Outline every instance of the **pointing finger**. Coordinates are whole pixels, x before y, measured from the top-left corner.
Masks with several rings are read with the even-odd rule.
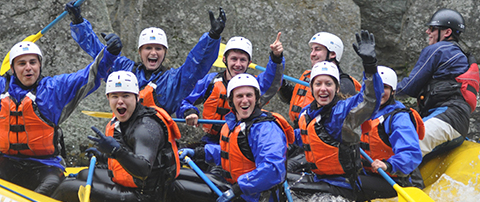
[[[280,40],[281,32],[278,32],[276,39],[274,43],[278,43]]]

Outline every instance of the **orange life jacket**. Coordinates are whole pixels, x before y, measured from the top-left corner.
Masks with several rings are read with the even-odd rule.
[[[296,122],[298,118],[300,112],[305,106],[309,104],[315,99],[312,94],[309,86],[305,86],[300,84],[296,84],[293,91],[291,100],[290,101],[290,106],[289,117],[292,122]],[[310,79],[311,70],[306,70],[302,75],[299,80],[305,81],[305,82],[309,83]],[[360,91],[362,86],[354,77],[350,76],[349,76],[353,82],[355,87],[355,91]]]
[[[405,112],[409,113],[412,122],[416,128],[417,133],[420,140],[424,138],[425,131],[424,124],[422,119],[416,110],[411,108],[398,108],[394,110],[377,118],[377,119],[365,121],[361,126],[362,131],[361,142],[361,148],[373,159],[377,159],[386,160],[395,154],[392,149],[392,146],[389,140],[389,138],[392,132],[386,133],[385,129],[385,125],[384,121],[391,116],[389,124],[391,126],[393,119],[394,115],[400,112]],[[372,172],[371,164],[364,161],[364,168]],[[391,175],[390,173],[386,173],[393,177],[398,177],[395,175]]]
[[[358,93],[361,89],[362,85],[359,81],[354,78],[355,77],[350,76],[350,77],[352,80],[354,84],[355,88],[355,89]]]
[[[327,132],[322,123],[320,117],[312,120],[306,114],[300,115],[299,123],[299,127],[306,159],[311,170],[311,171],[320,176],[323,175],[341,175],[348,178],[356,174],[361,165],[359,156],[359,145],[345,145],[332,138],[332,136]]]
[[[40,113],[36,105],[35,100],[36,99],[35,92],[28,92],[25,96],[19,103],[8,93],[8,83],[4,93],[0,95],[1,102],[0,119],[0,126],[2,126],[0,130],[0,152],[9,155],[18,155],[38,157],[46,157],[58,154],[58,136],[55,132],[55,124],[39,117]]]
[[[177,125],[166,111],[158,107],[154,106],[151,108],[155,108],[157,112],[157,117],[161,119],[166,126],[168,135],[168,144],[165,145],[165,147],[171,149],[174,155],[175,160],[175,164],[171,165],[172,169],[172,173],[168,173],[171,177],[175,178],[178,176],[180,169],[180,162],[178,154],[178,149],[175,140],[181,138],[181,135]],[[138,188],[142,185],[135,184],[135,177],[129,174],[118,161],[112,158],[108,158],[108,169],[113,173],[112,181],[126,187]],[[114,121],[110,121],[106,128],[106,136],[113,137],[115,130],[115,125],[118,124],[118,120]],[[161,153],[157,155],[162,155]]]
[[[231,132],[226,124],[222,127],[220,143],[221,149],[221,163],[224,171],[223,174],[227,181],[233,184],[237,181],[238,177],[255,169],[256,168],[254,160],[254,156],[248,143],[248,134],[252,125],[255,123],[266,121],[275,121],[282,129],[286,135],[287,145],[293,143],[295,139],[293,128],[288,123],[284,117],[277,113],[271,112],[270,111],[266,117],[260,117],[248,123],[243,122],[232,130]],[[240,148],[239,145],[245,146],[249,148]]]
[[[156,106],[161,107],[157,100],[156,95],[156,90],[155,90],[157,86],[154,82],[155,81],[151,81],[139,91],[139,99],[141,104],[148,107]]]
[[[231,110],[230,106],[229,106],[227,98],[226,83],[223,78],[222,73],[218,73],[213,79],[209,85],[207,91],[207,93],[211,91],[211,93],[205,95],[204,108],[202,113],[203,119],[216,120],[224,120],[224,116]],[[223,124],[202,124],[203,131],[212,135],[218,135],[221,129]]]
[[[300,84],[296,84],[293,91],[291,101],[290,99],[289,117],[292,122],[296,122],[298,118],[299,114],[302,109],[302,108],[311,103],[314,99],[309,86],[305,86]],[[305,82],[309,83],[311,70],[306,70],[302,75],[299,80],[305,81]]]

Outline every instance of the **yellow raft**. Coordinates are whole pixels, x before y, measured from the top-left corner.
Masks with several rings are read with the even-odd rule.
[[[34,202],[38,201],[39,202],[52,202],[59,201],[54,199],[22,187],[4,180],[0,179],[0,202]],[[67,175],[71,173],[77,173],[81,170],[84,169],[88,169],[88,167],[68,167],[70,168],[66,168],[66,170],[65,174]]]
[[[429,195],[434,200],[438,202],[441,201],[455,202],[460,201],[478,201],[480,198],[480,144],[468,141],[465,141],[462,145],[447,153],[438,156],[428,161],[421,164],[420,168],[426,187],[423,191]],[[0,179],[0,201],[16,201],[20,202],[27,201],[57,201],[53,199],[26,189],[16,185]],[[67,168],[67,173],[77,173],[86,166],[80,168]],[[394,199],[374,200],[377,201],[398,201],[395,197]]]
[[[435,202],[472,202],[480,200],[480,143],[465,141],[462,145],[449,152],[442,154],[423,163],[420,166],[421,173],[426,187],[423,191],[431,197]],[[391,199],[373,200],[379,202],[394,201],[398,201],[396,197]]]

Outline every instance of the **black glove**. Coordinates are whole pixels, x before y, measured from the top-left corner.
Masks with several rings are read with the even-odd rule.
[[[358,45],[354,44],[352,44],[355,51],[362,59],[365,73],[373,74],[377,72],[377,62],[375,50],[375,40],[374,35],[370,33],[366,30],[362,30],[360,35],[357,33],[355,34]]]
[[[73,0],[71,1],[65,5],[65,9],[64,10],[68,12],[70,16],[70,18],[73,24],[78,24],[83,22],[83,18],[81,15],[81,11],[80,6],[76,7],[74,5],[76,1],[77,0]]]
[[[104,38],[107,43],[107,51],[114,55],[118,55],[120,53],[123,46],[122,44],[119,36],[115,34],[110,34],[106,35],[105,33],[101,33],[102,37]]]
[[[220,38],[220,34],[223,32],[225,25],[226,20],[226,16],[224,10],[220,6],[219,11],[220,11],[219,16],[216,20],[214,17],[214,15],[212,11],[209,11],[209,15],[211,24],[211,28],[209,32],[209,36],[214,39],[218,39]]]
[[[96,143],[98,150],[99,151],[106,154],[110,156],[114,155],[116,151],[118,151],[121,147],[119,143],[112,137],[107,137],[99,130],[96,127],[92,126],[91,129],[101,138],[96,138],[92,136],[88,136],[88,140],[89,139],[96,142]]]
[[[88,157],[90,158],[95,155],[95,156],[99,156],[103,154],[101,152],[96,149],[98,148],[92,147],[88,148],[85,151]]]

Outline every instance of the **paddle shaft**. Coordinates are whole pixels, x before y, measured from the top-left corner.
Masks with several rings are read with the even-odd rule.
[[[223,194],[213,183],[200,169],[188,156],[185,156],[184,160],[197,174],[199,176],[204,180],[207,184],[218,196],[222,196]]]
[[[108,112],[104,112],[88,111],[82,110],[82,114],[83,113],[89,116],[100,118],[106,118],[110,119],[113,118],[113,114]],[[216,120],[202,119],[198,119],[198,123],[211,124],[224,124],[225,122],[225,120]],[[176,118],[172,118],[172,120],[176,122],[180,122],[184,123],[187,121],[184,119]]]
[[[198,123],[211,124],[224,124],[225,122],[225,120],[216,120],[202,119],[198,119]],[[186,121],[185,119],[175,118],[171,118],[176,122],[180,122],[185,123]]]
[[[285,75],[283,75],[283,78],[286,80],[296,83],[303,85],[308,87],[310,85],[306,82],[301,80]],[[258,65],[257,65],[253,67],[255,68],[253,69],[261,70],[259,71],[264,71],[267,69]]]
[[[92,156],[90,160],[90,164],[89,166],[87,179],[85,188],[83,185],[80,186],[78,191],[79,201],[82,202],[90,202],[90,198],[91,188],[94,170],[96,162],[96,157],[94,156]]]
[[[26,41],[35,42],[40,38],[47,32],[56,24],[68,14],[68,11],[65,11],[40,31],[37,34],[31,35],[24,39],[23,41]],[[6,73],[10,68],[9,60],[10,58],[10,50],[6,55],[2,63],[2,65],[0,69],[0,75],[2,75]],[[75,2],[74,6],[77,7],[81,5],[85,0],[79,0]]]
[[[95,156],[91,156],[93,157],[91,158],[89,167],[87,181],[86,180],[86,185],[91,185],[92,183],[93,175],[96,162],[96,158]]]
[[[393,187],[399,194],[400,195],[406,199],[408,201],[412,202],[416,201],[412,199],[396,182],[389,176],[388,175],[383,169],[379,168],[377,170],[388,183],[389,181],[389,184],[393,186]],[[360,148],[361,155],[365,158],[371,163],[373,163],[373,159],[371,159],[371,157],[366,154],[364,150]]]
[[[285,182],[283,184],[285,193],[287,197],[288,202],[293,202],[293,200],[290,190],[289,186],[287,181],[285,179]]]
[[[49,31],[52,27],[62,19],[68,14],[68,11],[65,11],[63,12],[54,20],[44,28],[41,31],[42,34],[44,34]],[[78,7],[86,0],[79,0],[75,2],[74,7]]]

